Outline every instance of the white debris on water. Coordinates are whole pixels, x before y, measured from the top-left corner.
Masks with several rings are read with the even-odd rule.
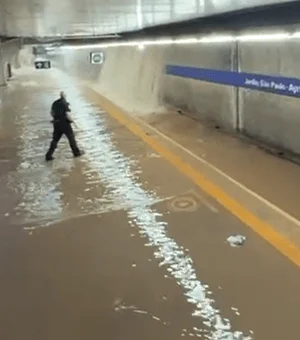
[[[152,320],[153,319],[157,321],[161,321],[161,319],[155,316],[152,316]]]
[[[158,154],[153,152],[154,153],[149,153],[148,156],[150,158],[158,158],[162,157]]]
[[[142,184],[138,182],[132,170],[131,160],[125,157],[115,146],[111,135],[107,132],[105,118],[101,115],[95,115],[95,108],[85,102],[82,98],[80,92],[74,85],[73,80],[57,70],[56,75],[58,83],[65,89],[69,100],[77,110],[73,115],[77,124],[85,133],[79,137],[80,143],[85,146],[86,158],[90,166],[98,172],[104,184],[109,190],[115,201],[128,207],[127,213],[132,227],[137,227],[141,236],[148,240],[148,245],[154,247],[156,257],[180,286],[189,303],[195,307],[195,315],[202,317],[198,324],[205,323],[209,327],[208,340],[248,340],[252,338],[244,335],[239,331],[233,331],[230,322],[226,320],[216,306],[216,302],[210,297],[212,293],[207,285],[198,279],[193,265],[193,261],[168,233],[168,224],[163,219],[163,215],[151,206],[157,199],[156,195],[143,189]]]
[[[23,112],[17,119],[16,126],[20,131],[20,147],[18,151],[18,156],[20,160],[18,171],[9,175],[9,185],[22,197],[21,201],[15,209],[16,215],[20,215],[20,221],[27,222],[33,220],[41,221],[56,220],[61,216],[63,208],[61,196],[63,195],[58,189],[60,181],[60,176],[54,172],[52,168],[46,167],[43,162],[46,149],[49,145],[49,141],[44,138],[42,143],[39,138],[44,137],[45,131],[49,130],[49,123],[44,118],[40,111],[36,109],[34,105],[35,101],[40,99],[40,93],[35,93],[28,104],[30,114]],[[19,91],[25,91],[25,89],[19,89]],[[19,80],[20,85],[23,80]]]
[[[128,305],[130,306],[125,305],[121,299],[116,299],[116,301],[114,303],[114,310],[118,312],[118,311],[125,310],[136,310],[140,311],[137,307],[133,305]]]
[[[240,314],[239,310],[237,308],[233,307],[231,309],[235,314],[235,315],[239,316]]]
[[[233,247],[238,247],[243,245],[246,240],[246,237],[245,237],[241,235],[233,235],[235,236],[231,236],[227,238],[227,242]]]
[[[117,299],[114,304],[114,307],[115,311],[119,312],[122,311],[130,311],[135,314],[139,314],[148,316],[152,318],[153,320],[161,322],[162,320],[158,317],[144,310],[142,310],[133,305],[127,306],[125,304],[121,299]],[[164,325],[168,325],[168,323],[163,321]]]
[[[21,168],[19,169],[25,169],[26,170],[30,168],[31,164],[29,162],[25,161],[21,163],[19,167]]]
[[[134,310],[134,313],[147,315],[148,313],[146,311],[138,310]]]

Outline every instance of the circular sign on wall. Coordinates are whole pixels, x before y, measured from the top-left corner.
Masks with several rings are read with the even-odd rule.
[[[90,55],[90,62],[93,64],[102,64],[104,61],[104,53],[102,52],[91,52]]]

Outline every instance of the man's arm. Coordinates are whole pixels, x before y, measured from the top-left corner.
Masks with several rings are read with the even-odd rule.
[[[53,120],[52,119],[52,123],[53,121],[55,117],[54,118],[55,114],[53,106],[55,105],[52,104],[50,112],[50,114]]]
[[[66,116],[69,122],[72,123],[73,123],[73,121],[70,115],[71,112],[70,105],[68,102],[66,102],[64,103],[65,107]]]
[[[73,123],[73,120],[71,116],[70,117],[70,112],[66,112],[66,116],[68,121],[70,122],[68,123]]]
[[[66,101],[64,101],[64,104],[66,112],[71,112],[70,103],[69,103]]]

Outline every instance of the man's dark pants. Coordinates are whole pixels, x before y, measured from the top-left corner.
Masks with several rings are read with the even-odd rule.
[[[63,135],[65,135],[67,138],[69,142],[72,152],[75,157],[80,156],[80,151],[77,145],[72,127],[70,123],[66,122],[56,122],[52,125],[54,125],[53,138],[48,151],[46,155],[46,159],[51,159],[54,152],[57,147],[57,145]]]

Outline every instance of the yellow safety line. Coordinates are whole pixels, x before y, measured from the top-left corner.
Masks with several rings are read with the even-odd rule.
[[[100,106],[111,116],[120,123],[128,128],[133,134],[137,136],[145,142],[158,153],[176,167],[177,169],[188,177],[204,191],[216,200],[235,216],[248,226],[264,239],[267,241],[299,267],[300,267],[300,249],[286,238],[275,230],[271,225],[256,216],[234,199],[227,194],[219,187],[207,179],[201,172],[185,162],[179,157],[177,155],[158,143],[156,140],[151,137],[138,125],[131,120],[122,109],[118,107],[109,100],[93,90],[91,90],[96,96],[98,102],[100,99]]]

